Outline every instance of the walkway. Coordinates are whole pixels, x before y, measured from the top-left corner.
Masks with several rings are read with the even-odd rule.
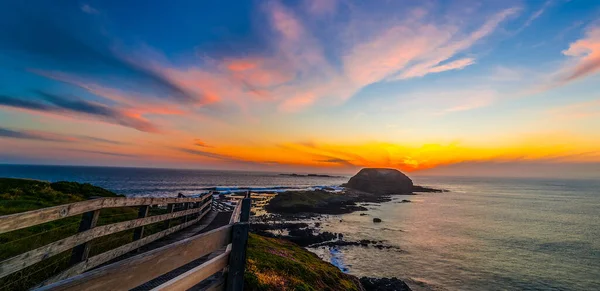
[[[167,236],[154,242],[148,244],[142,247],[138,251],[133,251],[104,264],[103,266],[147,252],[199,234],[224,226],[228,224],[232,214],[232,212],[221,212],[211,211],[196,224],[188,227],[180,231]],[[167,273],[141,285],[133,289],[135,291],[150,290],[180,275],[193,268],[198,266],[217,255],[225,251],[224,247],[223,250],[215,255],[214,253],[200,258]],[[212,280],[206,280],[208,281],[213,282]],[[197,290],[201,289],[195,288]]]

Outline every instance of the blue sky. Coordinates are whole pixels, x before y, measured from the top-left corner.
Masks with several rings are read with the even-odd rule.
[[[487,164],[522,168],[523,164],[554,168],[557,162],[579,168],[582,175],[600,175],[600,130],[600,97],[598,93],[600,64],[600,3],[593,1],[390,1],[308,0],[294,1],[13,1],[0,3],[0,162],[203,168],[350,172],[365,166],[381,166],[442,174],[453,173],[452,165],[460,165],[460,174],[471,174]]]

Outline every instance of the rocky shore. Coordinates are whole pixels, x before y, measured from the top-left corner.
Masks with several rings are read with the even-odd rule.
[[[357,211],[364,211],[368,209],[362,205],[370,203],[380,203],[392,201],[393,195],[419,195],[415,192],[426,193],[439,193],[446,192],[446,190],[436,189],[420,186],[411,186],[412,191],[407,193],[381,194],[376,194],[362,191],[357,189],[347,188],[340,192],[329,192],[325,190],[301,191],[291,191],[280,193],[270,201],[270,202],[264,209],[271,213],[284,214],[311,213],[336,215],[350,213]],[[410,202],[410,200],[404,199],[400,203]]]
[[[321,230],[321,222],[330,219],[330,215],[337,215],[369,210],[366,206],[377,206],[382,203],[394,200],[398,203],[411,203],[408,199],[395,200],[394,195],[419,195],[415,193],[441,193],[447,190],[436,189],[413,185],[412,180],[397,170],[389,169],[363,169],[347,183],[342,191],[328,191],[324,189],[309,191],[289,191],[281,193],[271,199],[264,209],[270,214],[262,217],[255,217],[251,227],[252,232],[268,237],[285,239],[307,248],[323,248],[358,247],[382,249],[404,252],[401,248],[385,241],[364,239],[356,241],[346,239],[342,233],[335,233]],[[401,280],[396,278],[370,278],[364,277],[359,279],[365,290],[410,290],[409,286]],[[381,222],[380,218],[373,217],[374,223]]]

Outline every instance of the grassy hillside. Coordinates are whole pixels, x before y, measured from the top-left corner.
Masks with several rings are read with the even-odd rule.
[[[82,184],[74,182],[58,182],[52,183],[44,181],[40,181],[23,179],[0,178],[0,215],[4,215],[64,204],[86,200],[93,196],[110,197],[116,197],[121,196],[107,190],[88,184]]]
[[[360,290],[358,280],[351,276],[344,274],[334,266],[321,260],[314,254],[288,241],[262,237],[251,233],[249,240],[247,255],[247,264],[245,276],[247,290]],[[94,196],[114,197],[119,195],[107,190],[88,184],[81,184],[73,182],[58,182],[54,183],[31,180],[0,178],[0,215],[4,215],[86,200]],[[0,261],[45,245],[77,233],[81,217],[79,215],[7,233],[0,234]],[[0,290],[25,290],[60,272],[69,266],[70,250],[0,279]],[[133,232],[129,230],[93,240],[90,257],[131,241]],[[98,225],[102,225],[137,218],[137,208],[117,208],[115,209],[103,209],[100,215]],[[162,230],[163,222],[147,226],[145,233],[146,235]],[[299,196],[302,203],[318,203]],[[160,214],[154,208],[150,215]],[[336,195],[325,192],[324,195]]]
[[[292,213],[307,212],[327,214],[341,214],[361,210],[366,210],[366,208],[356,205],[355,202],[356,198],[351,196],[340,193],[332,193],[321,190],[316,190],[312,191],[289,191],[280,193],[271,199],[264,209],[272,213]]]
[[[362,290],[356,278],[343,273],[333,265],[323,261],[314,254],[293,243],[284,240],[264,237],[254,234],[250,234],[247,252],[247,262],[245,276],[245,290],[326,290],[338,290],[342,291],[351,290]]]
[[[41,181],[22,179],[0,178],[0,216],[86,200],[93,197],[116,197],[121,196],[107,190],[88,184],[83,184],[72,182],[59,182],[53,183]],[[0,261],[45,245],[77,233],[80,221],[81,215],[74,216],[27,228],[6,233],[0,234]],[[0,290],[24,290],[65,269],[68,265],[71,252],[70,250],[26,268],[16,273],[0,279]],[[110,249],[132,240],[132,231],[125,231],[97,239],[92,241],[91,255]],[[102,225],[137,218],[137,208],[118,208],[116,209],[105,209],[101,211],[98,225]]]

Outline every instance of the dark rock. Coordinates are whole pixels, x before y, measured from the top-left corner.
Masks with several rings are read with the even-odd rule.
[[[377,242],[378,241],[367,240],[353,241],[336,240],[332,241],[327,241],[314,244],[309,247],[341,247],[348,246],[367,247],[371,247],[383,250],[383,249],[390,250],[392,249],[401,252],[405,252],[398,247],[390,245],[385,244],[381,241]]]
[[[356,211],[365,211],[367,208],[357,205],[355,197],[339,194],[335,194],[320,190],[312,191],[291,191],[280,193],[276,196],[265,206],[265,210],[271,213],[286,214],[291,214],[295,215],[299,213],[332,214],[335,215],[350,213]]]
[[[337,239],[339,238],[339,234],[335,233],[327,232],[319,233],[315,235],[312,229],[306,228],[301,229],[295,228],[278,228],[281,229],[286,229],[289,231],[289,235],[277,235],[267,231],[262,227],[256,228],[251,226],[251,231],[262,236],[285,239],[295,243],[303,247]],[[273,230],[274,228],[269,227],[268,230]]]
[[[369,214],[365,213],[360,213],[360,216],[366,216]]]
[[[422,186],[415,186],[417,185],[413,186],[413,192],[419,192],[432,193],[436,193],[449,192],[448,190],[431,188]]]
[[[412,193],[413,189],[413,183],[411,179],[401,172],[395,169],[377,168],[363,168],[356,175],[351,178],[347,184],[347,187],[350,188],[366,192],[380,195],[391,194],[401,194]]]
[[[360,282],[366,291],[412,291],[408,285],[404,282],[396,277],[390,278],[379,278],[361,277]]]
[[[379,218],[373,218],[373,222],[375,223],[379,223],[383,221]]]
[[[297,229],[308,228],[309,225],[306,223],[291,223],[288,222],[284,223],[251,223],[250,225],[251,231],[255,231],[276,230],[293,230]]]
[[[395,203],[409,203],[412,201],[410,200],[404,199],[402,200]]]

